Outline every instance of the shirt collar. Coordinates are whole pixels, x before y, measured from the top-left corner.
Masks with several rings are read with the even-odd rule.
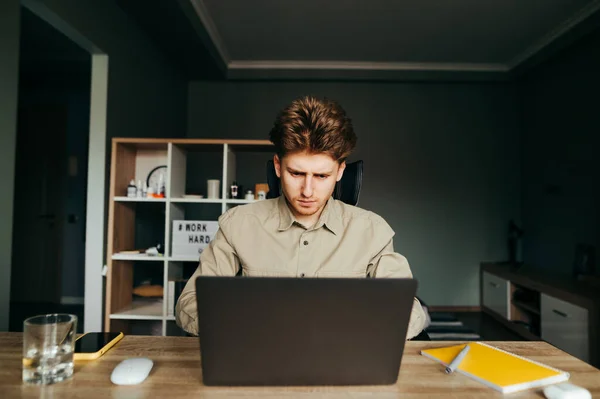
[[[295,218],[292,213],[288,206],[284,195],[282,193],[278,199],[277,205],[279,213],[279,231],[283,231],[288,229],[292,226],[295,221]]]
[[[314,228],[315,229],[324,226],[334,234],[338,235],[342,229],[342,226],[339,205],[331,196],[327,202]],[[281,195],[278,200],[279,220],[279,231],[284,231],[290,228],[296,222],[296,219],[288,206],[284,195]]]

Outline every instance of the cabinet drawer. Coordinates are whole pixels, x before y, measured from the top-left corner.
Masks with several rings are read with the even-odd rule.
[[[508,319],[509,317],[509,281],[483,271],[483,305],[504,317]]]
[[[578,306],[542,293],[541,296],[541,331],[542,339],[563,350],[568,353],[589,363],[588,310]]]

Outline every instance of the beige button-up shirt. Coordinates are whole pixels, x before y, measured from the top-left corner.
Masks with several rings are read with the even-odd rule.
[[[327,203],[317,223],[308,229],[296,221],[283,195],[276,199],[269,199],[231,209],[219,217],[219,229],[211,243],[201,254],[199,266],[186,285],[179,298],[176,307],[176,320],[178,325],[189,333],[197,335],[197,309],[195,289],[195,278],[201,275],[236,276],[241,268],[243,276],[306,277],[343,277],[410,278],[412,274],[406,258],[394,251],[392,239],[394,232],[384,219],[374,213],[330,198]],[[425,323],[425,315],[419,302],[415,297],[406,339],[410,339],[421,332]]]

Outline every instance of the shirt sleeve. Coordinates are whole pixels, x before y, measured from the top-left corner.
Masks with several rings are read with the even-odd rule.
[[[219,229],[215,235],[215,237],[201,254],[199,266],[190,278],[184,288],[176,304],[176,321],[177,325],[187,332],[194,335],[198,335],[198,331],[197,316],[198,318],[195,285],[195,281],[198,276],[235,276],[239,270],[240,264],[239,259],[233,246],[230,242],[229,238],[227,218],[223,217],[219,222]]]
[[[372,259],[367,268],[367,275],[371,277],[380,278],[412,278],[413,276],[410,267],[406,258],[398,253],[394,251],[393,240],[391,237],[394,233],[387,223],[383,222],[384,226],[379,226],[380,230],[378,237],[384,238],[389,235],[389,238],[383,247]],[[417,298],[414,298],[406,339],[410,339],[418,335],[424,329],[426,318],[423,308]]]

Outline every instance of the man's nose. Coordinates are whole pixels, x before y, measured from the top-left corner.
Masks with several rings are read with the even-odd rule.
[[[313,180],[311,176],[306,176],[304,180],[304,184],[302,190],[302,192],[303,196],[308,198],[312,196],[313,190]]]

